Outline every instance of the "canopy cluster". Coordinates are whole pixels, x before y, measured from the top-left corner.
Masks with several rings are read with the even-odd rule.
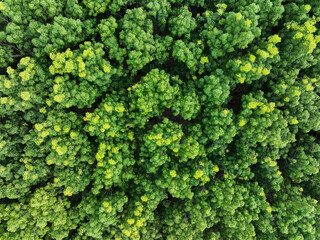
[[[199,240],[220,239],[235,240],[320,239],[320,172],[320,6],[318,0],[223,0],[217,1],[187,0],[1,0],[0,8],[0,240],[72,239],[77,240],[138,239]]]

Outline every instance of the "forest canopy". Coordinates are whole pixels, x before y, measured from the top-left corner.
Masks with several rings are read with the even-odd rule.
[[[55,239],[92,240],[160,239],[177,240],[275,240],[279,239],[302,240],[320,240],[320,144],[320,0],[31,0],[1,0],[0,8],[0,240],[48,240]]]

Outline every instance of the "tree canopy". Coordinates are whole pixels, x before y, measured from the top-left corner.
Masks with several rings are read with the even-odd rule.
[[[320,101],[320,5],[318,0],[138,0],[1,0],[0,8],[0,239],[11,240],[65,239],[82,240],[135,239],[202,240],[275,240],[279,239],[306,240],[320,239]]]

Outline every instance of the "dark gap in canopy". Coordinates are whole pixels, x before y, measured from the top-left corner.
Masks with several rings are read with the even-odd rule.
[[[240,112],[242,107],[241,108],[242,103],[241,101],[242,95],[246,94],[248,91],[248,85],[245,83],[241,84],[237,84],[235,88],[230,93],[231,98],[229,102],[227,103],[226,108],[231,109],[236,113],[236,114]]]
[[[317,141],[320,141],[320,131],[316,131],[312,130],[309,132],[309,136],[310,135],[316,138]]]

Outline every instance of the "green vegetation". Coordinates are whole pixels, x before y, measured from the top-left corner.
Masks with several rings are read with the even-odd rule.
[[[0,8],[0,240],[70,239],[75,240],[141,239],[196,240],[275,240],[279,239],[302,240],[315,240],[320,239],[320,97],[320,6],[318,0],[138,0],[1,0]]]

